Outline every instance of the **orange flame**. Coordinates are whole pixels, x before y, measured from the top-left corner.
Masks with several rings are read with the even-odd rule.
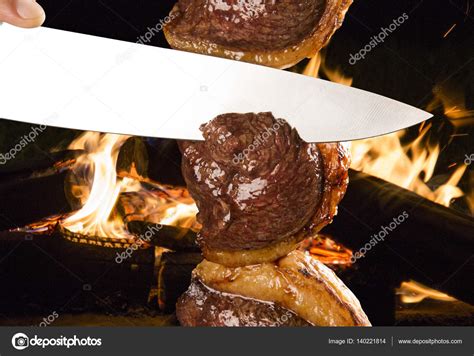
[[[405,144],[401,143],[407,132],[403,131],[373,138],[355,141],[351,143],[352,162],[351,168],[370,174],[410,190],[430,200],[448,207],[454,199],[462,197],[464,193],[457,186],[467,168],[464,164],[455,169],[450,178],[442,185],[432,188],[427,184],[432,177],[440,154],[440,144],[427,144],[425,138],[432,125],[422,125],[419,136],[414,140]],[[454,125],[460,126],[473,119],[473,113],[465,109],[464,102],[451,99],[442,87],[437,87],[435,91],[435,97],[426,110],[431,111],[437,107],[442,105],[445,114]],[[347,85],[352,85],[352,79],[346,76],[339,70],[330,69],[320,53],[311,59],[303,73],[310,76],[318,77],[322,74],[332,81]]]
[[[436,300],[449,302],[456,301],[457,299],[446,294],[428,287],[416,281],[411,280],[407,282],[402,282],[401,286],[395,291],[400,297],[402,302],[407,304],[418,303],[422,301],[427,298]]]
[[[312,76],[318,78],[320,74],[324,73],[324,74],[330,81],[349,86],[351,86],[353,82],[353,79],[344,75],[342,71],[338,68],[330,68],[326,63],[325,57],[320,53],[311,58],[303,72],[304,75]]]
[[[77,159],[75,170],[87,168],[90,164],[93,176],[91,180],[92,184],[90,191],[85,193],[87,196],[84,206],[74,214],[63,221],[62,225],[70,231],[90,235],[101,237],[126,237],[130,234],[125,230],[123,222],[118,219],[111,219],[111,214],[120,193],[139,189],[139,184],[128,178],[121,179],[117,178],[116,171],[116,165],[120,148],[128,138],[127,136],[115,135],[110,134],[104,135],[94,132],[87,132],[74,141],[69,148],[72,149],[83,149],[87,153]]]
[[[80,197],[84,203],[81,209],[61,222],[62,226],[73,232],[100,237],[108,237],[123,238],[130,237],[130,233],[126,230],[124,220],[117,214],[113,214],[116,204],[121,194],[133,192],[144,197],[145,201],[152,203],[150,199],[154,196],[155,202],[147,207],[148,215],[153,214],[153,209],[157,209],[161,212],[155,222],[170,225],[177,225],[183,217],[195,217],[197,209],[193,201],[188,199],[185,203],[168,195],[166,199],[159,199],[142,187],[140,182],[127,177],[123,178],[117,177],[116,168],[120,148],[129,137],[121,135],[87,132],[74,141],[68,148],[86,150],[85,154],[79,157],[73,170],[83,172],[90,172],[85,186],[74,186],[74,195]]]
[[[200,224],[196,222],[197,207],[186,188],[159,185],[159,191],[148,191],[142,190],[134,194],[125,194],[120,197],[120,201],[126,221],[146,221],[152,223],[160,223],[165,225],[178,226],[185,228],[190,228],[197,231],[201,228]]]

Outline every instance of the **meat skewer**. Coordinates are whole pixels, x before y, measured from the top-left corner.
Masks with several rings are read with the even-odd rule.
[[[206,142],[179,142],[183,154],[182,171],[189,190],[199,209],[197,219],[202,226],[197,240],[205,258],[194,271],[191,285],[177,303],[177,316],[183,326],[295,326],[326,325],[366,326],[370,324],[357,299],[330,269],[300,251],[294,251],[304,238],[317,232],[332,221],[348,184],[349,155],[345,147],[340,143],[312,144],[302,141],[297,132],[281,119],[275,119],[271,113],[223,114],[201,127]],[[172,48],[250,62],[278,68],[286,68],[316,54],[327,42],[342,22],[351,0],[318,0],[257,2],[249,1],[179,0],[170,14],[171,21],[163,31]]]
[[[301,251],[295,251],[297,244],[310,234],[314,234],[331,221],[346,190],[348,181],[349,154],[342,144],[313,144],[302,141],[297,132],[281,119],[275,119],[271,113],[223,114],[201,126],[205,142],[179,142],[183,154],[182,171],[190,193],[199,208],[197,219],[202,226],[197,238],[205,259],[194,269],[191,285],[177,303],[177,317],[184,326],[370,326],[369,321],[356,297],[330,269]]]
[[[199,209],[198,220],[203,226],[198,235],[198,241],[206,259],[228,266],[243,266],[276,260],[294,250],[299,242],[309,235],[317,232],[331,221],[337,211],[337,205],[344,195],[348,183],[347,174],[349,163],[348,153],[342,144],[310,144],[302,141],[297,132],[281,119],[275,119],[271,113],[250,114],[222,114],[201,128],[207,141],[201,142],[181,142],[180,147],[183,153],[182,170],[190,192]]]

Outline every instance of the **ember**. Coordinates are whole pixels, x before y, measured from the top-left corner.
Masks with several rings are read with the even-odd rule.
[[[314,237],[304,240],[300,248],[301,249],[309,252],[312,256],[325,264],[332,265],[350,266],[351,264],[352,251],[341,244],[333,240],[330,235],[322,234],[318,234]]]

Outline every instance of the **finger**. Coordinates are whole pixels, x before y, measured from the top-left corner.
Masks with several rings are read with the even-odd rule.
[[[36,27],[40,26],[45,21],[45,13],[41,6],[34,0],[0,0],[0,22],[6,22],[16,26],[27,28]]]

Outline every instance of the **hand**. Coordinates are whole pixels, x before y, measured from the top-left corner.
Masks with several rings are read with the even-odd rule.
[[[39,26],[45,21],[45,13],[41,6],[34,0],[0,0],[0,23],[5,22],[20,27],[30,28]]]

